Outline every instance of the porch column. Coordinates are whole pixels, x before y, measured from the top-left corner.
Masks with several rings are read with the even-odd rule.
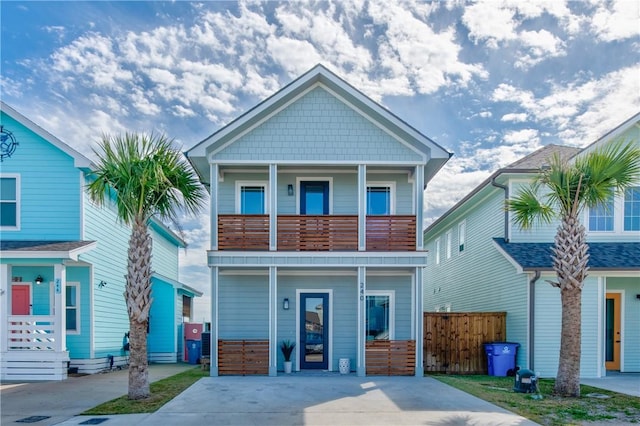
[[[54,264],[54,302],[55,324],[55,334],[57,336],[55,347],[56,352],[66,351],[66,308],[65,304],[66,300],[66,266],[62,264]]]
[[[269,167],[269,212],[270,230],[269,251],[277,251],[277,164],[270,164]]]
[[[210,167],[210,229],[211,233],[210,242],[210,250],[218,250],[218,196],[219,180],[218,176],[219,172],[219,164],[211,164]]]
[[[366,193],[366,165],[360,163],[358,166],[358,251],[366,251]]]
[[[415,372],[415,377],[423,377],[424,373],[423,358],[423,341],[424,337],[423,302],[423,267],[416,267],[415,274],[415,300],[414,304],[415,308],[415,337],[416,341]]]
[[[357,333],[357,357],[356,366],[357,376],[362,377],[366,376],[366,334],[365,330],[366,318],[366,267],[358,267],[358,281],[357,306],[358,304],[357,314],[358,318],[357,323],[358,332]]]
[[[269,269],[269,376],[277,376],[277,369],[278,351],[279,347],[277,337],[277,313],[278,309],[277,290],[277,266],[270,266]]]
[[[7,339],[8,333],[9,299],[11,296],[10,292],[11,274],[11,269],[9,265],[5,264],[1,264],[0,267],[0,338],[0,352],[6,352],[8,349]]]
[[[218,341],[219,341],[219,309],[218,304],[219,296],[218,298],[219,290],[219,267],[215,266],[211,268],[211,298],[210,302],[211,310],[211,316],[210,353],[210,376],[218,376],[219,372]]]
[[[424,248],[423,235],[424,199],[424,169],[423,165],[417,165],[415,169],[415,191],[416,209],[415,213],[416,217],[416,251],[422,251]]]

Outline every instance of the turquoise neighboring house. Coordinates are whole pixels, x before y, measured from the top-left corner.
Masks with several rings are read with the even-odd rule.
[[[526,231],[513,224],[510,213],[505,211],[504,202],[530,181],[536,172],[546,165],[553,154],[572,159],[604,144],[619,140],[640,144],[640,114],[637,114],[584,149],[553,145],[549,145],[494,173],[424,231],[425,247],[431,254],[424,276],[424,311],[480,312],[507,311],[507,341],[520,343],[516,365],[539,372],[543,377],[554,377],[557,373],[560,341],[561,307],[559,290],[545,281],[555,279],[551,261],[551,250],[558,223],[537,226]],[[640,372],[640,241],[640,187],[636,186],[610,200],[608,208],[599,208],[584,212],[582,222],[586,226],[590,248],[590,271],[582,292],[582,340],[581,377],[592,378],[605,376],[607,371]]]
[[[92,162],[6,104],[1,102],[2,161],[0,167],[0,380],[61,380],[67,378],[68,366],[82,373],[94,373],[126,364],[128,353],[125,349],[128,317],[123,294],[125,282],[129,228],[118,222],[114,208],[98,208],[88,199],[85,187]],[[148,339],[149,360],[153,362],[175,362],[182,357],[182,323],[191,320],[192,301],[200,292],[178,281],[178,252],[186,243],[161,223],[152,221],[150,226],[153,242],[152,308]]]
[[[211,275],[212,300],[211,335],[211,374],[276,374],[285,368],[279,345],[285,340],[294,341],[293,370],[355,371],[358,375],[377,374],[405,374],[422,376],[422,273],[427,261],[421,231],[425,186],[452,155],[320,64],[189,150],[186,154],[211,194],[211,243],[207,254]],[[255,356],[246,356],[248,347]]]

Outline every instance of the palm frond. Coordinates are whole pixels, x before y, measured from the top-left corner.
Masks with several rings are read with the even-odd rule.
[[[535,186],[530,186],[520,190],[516,196],[506,201],[506,208],[513,213],[513,221],[519,226],[524,229],[530,229],[535,223],[540,222],[548,223],[553,219],[554,215],[553,211],[548,205],[541,203]]]

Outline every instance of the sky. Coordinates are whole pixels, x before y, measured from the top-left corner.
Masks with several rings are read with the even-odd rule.
[[[496,170],[550,143],[583,147],[640,111],[640,0],[582,1],[511,0],[428,2],[382,0],[267,2],[252,1],[94,2],[26,2],[1,0],[0,99],[90,159],[102,134],[156,131],[175,139],[176,147],[185,151],[319,63],[323,65],[455,155],[429,184],[425,196],[425,226],[433,221]],[[198,217],[181,219],[188,247],[181,255],[180,281],[205,292],[196,305],[195,321],[208,320],[209,271],[206,265],[206,250],[209,245],[209,215],[205,210]]]

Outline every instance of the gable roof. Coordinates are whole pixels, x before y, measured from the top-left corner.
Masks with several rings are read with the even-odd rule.
[[[589,247],[589,266],[591,271],[635,271],[640,270],[640,242],[611,243],[607,242],[590,242]],[[494,243],[500,252],[520,269],[524,271],[546,270],[553,271],[552,258],[552,249],[553,243],[549,242],[543,243],[518,243],[506,242],[504,238],[494,238]]]
[[[10,241],[0,240],[0,253],[3,258],[19,258],[30,259],[57,258],[77,260],[79,255],[95,248],[98,242],[93,241]]]
[[[209,167],[207,156],[213,151],[227,143],[231,142],[256,124],[261,122],[267,118],[274,112],[283,107],[310,88],[318,84],[327,88],[342,98],[352,106],[402,140],[429,159],[429,167],[425,169],[425,181],[429,180],[446,162],[453,155],[442,147],[379,104],[375,102],[319,63],[310,70],[208,137],[203,140],[184,153],[194,167],[203,182],[208,183]]]
[[[22,125],[37,135],[41,137],[68,155],[74,159],[74,167],[85,169],[90,169],[93,167],[93,163],[88,158],[72,148],[68,145],[26,117],[4,102],[0,100],[0,110],[10,116]]]

